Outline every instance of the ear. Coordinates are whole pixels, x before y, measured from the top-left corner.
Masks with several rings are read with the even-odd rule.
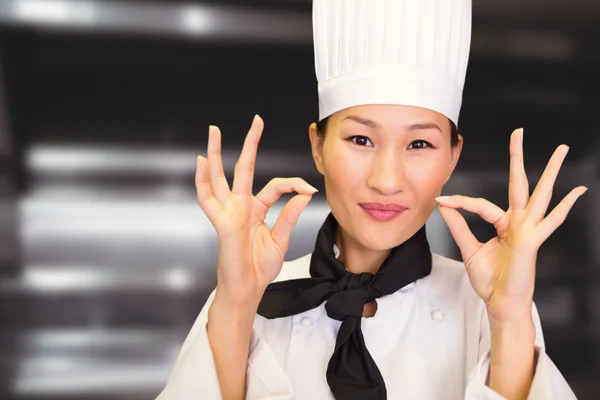
[[[317,169],[320,174],[324,176],[323,159],[323,147],[324,137],[317,135],[317,127],[316,123],[312,123],[309,127],[309,137],[311,145],[312,155]]]
[[[448,175],[445,181],[446,184],[449,180],[453,172],[456,167],[462,151],[463,143],[463,138],[461,134],[458,134],[458,142],[456,146],[452,147],[451,151],[452,155],[451,163]]]

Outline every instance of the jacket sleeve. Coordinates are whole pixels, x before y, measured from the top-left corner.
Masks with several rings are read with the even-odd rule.
[[[534,375],[530,391],[527,400],[577,400],[575,395],[558,369],[546,353],[541,324],[537,308],[534,302],[532,311],[534,323],[536,329],[535,346],[535,364]],[[484,306],[484,314],[481,320],[481,328],[478,363],[469,375],[465,395],[465,400],[507,400],[488,386],[490,363],[490,334],[488,317]]]
[[[208,310],[214,298],[215,291],[213,291],[205,304],[183,344],[165,388],[158,396],[156,400],[221,400],[222,398],[213,357],[206,330],[208,317]],[[251,339],[246,380],[246,400],[286,400],[294,398],[294,394],[285,372],[278,362],[265,340],[260,334],[255,320]]]

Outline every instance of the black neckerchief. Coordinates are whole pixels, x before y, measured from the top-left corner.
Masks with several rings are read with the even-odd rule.
[[[326,377],[330,388],[336,400],[349,399],[382,400],[387,398],[385,383],[378,368],[366,347],[361,328],[361,321],[364,305],[382,296],[391,294],[411,283],[430,274],[432,267],[432,257],[424,226],[406,241],[393,249],[376,274],[366,272],[358,274],[348,272],[343,263],[335,257],[333,247],[337,225],[335,217],[330,213],[319,231],[310,263],[310,278],[297,279],[272,283],[267,287],[258,309],[258,314],[270,319],[295,315],[317,307],[327,300],[325,307],[328,317],[342,321],[337,337],[334,351],[327,368]]]

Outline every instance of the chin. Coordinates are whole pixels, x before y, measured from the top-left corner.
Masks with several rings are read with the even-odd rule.
[[[362,245],[366,248],[372,250],[379,251],[383,251],[391,249],[397,246],[400,242],[394,238],[386,237],[380,234],[376,236],[370,235],[371,236],[361,237],[359,240]]]
[[[406,240],[410,237],[402,228],[398,229],[396,224],[390,224],[389,230],[375,224],[370,224],[371,226],[365,226],[356,233],[359,244],[360,243],[367,248],[373,250],[388,250],[397,246]]]

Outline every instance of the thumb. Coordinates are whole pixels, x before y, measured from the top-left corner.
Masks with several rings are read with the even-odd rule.
[[[446,223],[454,239],[461,251],[462,256],[465,261],[471,258],[471,256],[477,252],[481,246],[479,242],[470,230],[463,216],[454,208],[439,206],[439,211]]]
[[[283,208],[273,227],[271,235],[273,239],[284,252],[286,252],[288,248],[291,232],[298,220],[303,210],[312,198],[312,195],[298,194],[291,198]]]

